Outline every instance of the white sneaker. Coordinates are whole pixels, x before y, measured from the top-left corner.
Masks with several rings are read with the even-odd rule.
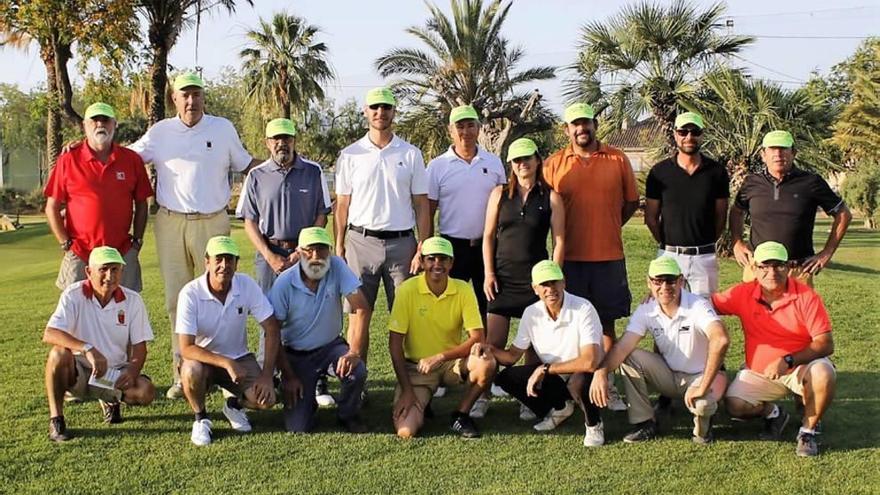
[[[191,440],[195,445],[200,446],[209,445],[212,441],[212,422],[208,419],[203,419],[198,421],[194,421],[191,436]]]
[[[519,419],[523,421],[533,421],[537,419],[536,415],[529,407],[524,404],[520,403]]]
[[[574,401],[566,401],[564,408],[560,410],[553,409],[547,414],[543,420],[533,426],[534,429],[538,431],[550,431],[554,429],[574,413]]]
[[[509,394],[500,387],[494,384],[490,387],[490,392],[492,396],[502,398],[509,397]]]
[[[322,407],[329,407],[336,404],[335,400],[328,390],[327,377],[325,376],[320,376],[316,384],[316,394],[315,399],[318,405]]]
[[[614,384],[610,382],[608,389],[608,409],[612,411],[626,411],[628,407],[619,394]]]
[[[445,396],[447,391],[446,387],[440,386],[435,391],[433,395],[434,398],[441,398]]]
[[[593,426],[585,425],[585,434],[583,444],[586,447],[596,447],[604,444],[604,424],[600,421],[597,425]]]
[[[166,392],[166,398],[171,399],[180,399],[185,397],[182,387],[180,383],[174,383]]]
[[[489,407],[489,401],[486,397],[481,397],[476,400],[474,404],[470,410],[469,414],[472,418],[479,419],[484,418]]]
[[[231,408],[227,405],[224,405],[222,411],[229,422],[233,430],[244,433],[245,432],[250,432],[252,428],[247,416],[243,409],[237,409]]]

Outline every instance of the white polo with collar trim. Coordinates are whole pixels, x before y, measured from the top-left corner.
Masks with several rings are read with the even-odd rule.
[[[253,315],[256,321],[261,323],[273,315],[273,308],[254,280],[242,273],[235,274],[225,303],[221,303],[208,289],[208,274],[205,273],[186,284],[179,294],[175,329],[175,333],[195,336],[195,344],[211,352],[233,359],[237,359],[249,353],[247,346],[247,332],[246,327],[248,314]]]
[[[342,150],[336,164],[336,179],[335,188],[337,195],[351,195],[348,220],[350,224],[373,230],[398,231],[413,229],[416,221],[411,195],[422,195],[428,192],[427,175],[421,151],[417,148],[395,135],[387,146],[380,148],[373,144],[367,135]]]
[[[542,363],[549,364],[568,361],[577,358],[580,354],[580,347],[593,344],[602,345],[602,327],[597,311],[588,300],[564,291],[562,307],[556,321],[551,318],[543,301],[539,300],[525,309],[515,338],[511,344],[520,349],[527,349],[531,344]]]
[[[684,373],[695,374],[703,372],[708,355],[709,343],[706,328],[712,323],[720,320],[708,301],[682,288],[681,303],[675,316],[671,318],[665,315],[655,299],[641,305],[636,309],[627,326],[626,331],[642,336],[650,332],[662,356],[671,370]]]
[[[442,234],[463,239],[477,239],[483,237],[486,209],[491,191],[498,185],[506,184],[505,170],[500,158],[478,146],[476,156],[469,163],[457,155],[452,145],[446,152],[432,160],[427,166],[428,180],[428,199],[439,202],[439,230]]]
[[[230,171],[244,171],[253,159],[244,148],[237,132],[231,122],[224,118],[205,114],[195,126],[188,127],[177,117],[165,119],[150,127],[140,139],[127,147],[139,154],[144,161],[153,163],[156,171],[156,199],[159,205],[173,211],[187,213],[213,213],[225,208],[231,196],[231,192],[228,175]]]

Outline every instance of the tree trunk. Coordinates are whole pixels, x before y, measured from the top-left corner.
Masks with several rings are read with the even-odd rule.
[[[148,119],[148,125],[151,126],[157,122],[165,118],[165,109],[166,89],[168,82],[167,72],[168,50],[160,44],[154,44],[152,47],[153,59],[150,68],[150,83],[151,87],[149,112]]]
[[[55,56],[51,47],[41,47],[41,55],[46,71],[47,79],[47,115],[46,138],[46,158],[47,168],[51,168],[54,164],[61,150],[61,117],[58,105],[58,94],[57,81],[55,67]],[[43,171],[40,170],[40,179],[42,184]]]
[[[864,222],[864,228],[865,228],[869,230],[873,230],[877,228],[876,222],[873,216],[871,215],[870,215],[865,217]]]
[[[749,172],[749,162],[745,159],[729,160],[727,163],[727,169],[730,180],[729,189],[732,198],[734,199]],[[733,256],[733,245],[730,231],[729,224],[716,244],[716,252],[719,257],[729,257]],[[747,225],[744,225],[744,231],[747,231]]]
[[[53,35],[53,44],[55,72],[57,83],[57,90],[60,108],[63,116],[67,118],[71,125],[78,127],[82,126],[82,118],[75,110],[72,105],[73,92],[68,70],[67,65],[72,55],[70,44],[57,41],[57,36]]]

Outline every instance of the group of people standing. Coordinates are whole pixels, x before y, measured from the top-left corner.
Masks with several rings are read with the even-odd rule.
[[[805,416],[798,437],[798,454],[815,455],[818,422],[834,394],[830,320],[818,295],[805,282],[826,266],[845,233],[851,214],[822,178],[793,166],[794,148],[790,133],[773,130],[763,140],[764,171],[748,176],[729,213],[737,260],[744,268],[744,282],[720,294],[715,244],[727,225],[729,190],[725,167],[699,152],[705,126],[699,114],[683,113],[675,121],[676,154],[652,168],[647,180],[645,221],[660,247],[645,280],[652,297],[639,305],[618,341],[614,322],[630,315],[631,298],[621,229],[640,206],[636,180],[625,153],[596,139],[597,119],[592,106],[580,102],[565,109],[563,123],[569,144],[544,160],[531,138],[515,139],[503,160],[478,145],[480,114],[468,104],[451,109],[449,116],[450,149],[425,165],[420,150],[393,133],[397,99],[387,87],[368,91],[363,110],[369,129],[364,137],[342,150],[336,164],[333,239],[326,228],[332,204],[321,166],[296,153],[296,124],[285,118],[266,123],[267,161],[252,158],[228,120],[205,113],[204,83],[196,74],[177,76],[172,93],[178,116],[157,123],[127,149],[114,144],[115,110],[97,102],[85,110],[85,141],[60,156],[46,188],[48,221],[65,254],[56,284],[64,291],[43,337],[52,346],[45,370],[52,441],[70,438],[63,416],[64,397],[98,397],[107,423],[121,422],[121,404],[149,404],[157,390],[142,372],[152,331],[142,298],[138,257],[147,223],[146,200],[154,193],[143,163],[155,166],[158,212],[153,225],[172,333],[172,382],[165,395],[186,398],[194,414],[191,439],[197,446],[212,443],[212,425],[204,401],[213,384],[224,390],[223,414],[236,432],[252,429],[244,409],[270,409],[281,396],[286,430],[305,433],[315,427],[317,405],[336,402],[338,422],[351,433],[368,431],[359,414],[366,397],[371,317],[382,283],[390,312],[388,347],[397,381],[391,412],[397,435],[413,437],[433,414],[430,402],[450,385],[468,384],[450,420],[451,429],[467,439],[481,436],[474,419],[485,417],[492,395],[510,395],[521,402],[520,417],[539,431],[552,430],[581,408],[585,421],[585,447],[605,443],[601,409],[626,410],[635,429],[623,441],[636,442],[656,437],[658,428],[648,386],[667,398],[680,397],[695,417],[694,442],[712,442],[712,417],[726,391],[728,413],[738,417],[764,417],[769,432],[778,439],[790,416],[773,402],[790,391],[800,396]],[[233,171],[248,173],[237,211],[254,248],[256,280],[237,271],[241,251],[230,235],[228,175]],[[746,335],[746,364],[729,386],[723,365],[730,339],[718,313],[739,315]],[[811,236],[817,206],[835,218],[826,248],[814,255]],[[248,314],[261,325],[259,351],[248,350],[246,330]],[[342,390],[334,400],[327,392],[327,376],[339,378]],[[655,353],[636,348],[648,331],[653,335]],[[752,216],[750,241],[743,240],[744,214]],[[617,369],[626,391],[625,402],[612,380]],[[507,345],[512,318],[521,319],[513,342]],[[343,337],[343,314],[349,314],[348,331]]]

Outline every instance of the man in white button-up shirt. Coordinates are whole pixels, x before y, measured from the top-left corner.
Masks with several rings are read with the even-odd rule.
[[[172,96],[178,115],[156,123],[136,142],[128,147],[138,153],[145,162],[153,163],[156,175],[156,200],[160,208],[155,220],[156,249],[165,288],[165,302],[173,330],[175,325],[177,300],[180,289],[200,271],[207,241],[213,236],[230,234],[230,225],[226,210],[230,197],[229,172],[242,172],[260,163],[245,150],[232,123],[224,118],[205,114],[204,83],[197,74],[185,73],[174,79]],[[182,398],[179,374],[180,354],[175,341],[172,337],[172,349],[174,382],[166,395],[170,398]]]
[[[418,245],[412,229],[418,224],[419,243],[430,236],[432,231],[427,195],[428,181],[421,151],[394,134],[392,130],[396,99],[388,88],[375,88],[367,93],[364,111],[370,129],[366,136],[341,151],[336,166],[336,180],[337,206],[335,214],[336,241],[336,254],[346,259],[349,266],[361,279],[363,291],[372,310],[375,305],[380,281],[383,281],[389,310],[393,304],[395,289],[419,268]],[[366,360],[368,341],[365,337],[360,354]]]
[[[648,284],[652,298],[638,307],[632,317],[622,338],[616,342],[595,374],[590,393],[592,401],[603,408],[608,404],[607,374],[620,366],[623,375],[627,398],[630,404],[628,411],[629,423],[636,425],[636,429],[624,437],[624,442],[633,443],[653,439],[657,434],[657,425],[647,386],[652,386],[665,396],[683,398],[686,406],[694,416],[693,442],[705,445],[713,440],[711,420],[726,389],[727,379],[722,367],[729,341],[726,328],[707,301],[683,289],[684,281],[680,267],[674,258],[663,256],[650,262],[648,273]],[[636,348],[640,341],[650,331],[660,354]]]

